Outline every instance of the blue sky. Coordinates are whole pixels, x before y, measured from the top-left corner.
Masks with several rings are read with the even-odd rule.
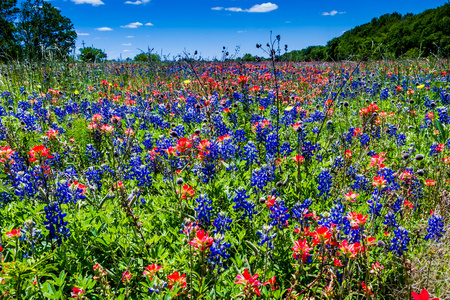
[[[88,46],[104,49],[110,59],[133,57],[149,47],[154,48],[154,52],[172,57],[186,51],[192,53],[196,50],[205,58],[220,58],[223,45],[227,48],[230,54],[234,54],[236,46],[240,47],[239,56],[249,53],[256,55],[263,55],[262,51],[255,47],[256,43],[267,44],[271,29],[274,35],[281,35],[281,45],[287,44],[289,50],[299,50],[311,45],[324,45],[329,40],[356,26],[369,22],[373,18],[386,13],[398,12],[404,14],[409,12],[416,13],[445,4],[447,0],[406,1],[380,0],[376,1],[354,0],[350,1],[262,0],[205,0],[191,1],[145,0],[50,0],[52,4],[61,10],[62,15],[70,17],[78,33],[77,48],[82,46],[82,40]]]

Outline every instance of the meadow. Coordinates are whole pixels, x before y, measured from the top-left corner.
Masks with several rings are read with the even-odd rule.
[[[229,62],[205,62],[185,58],[177,62],[165,63],[19,63],[0,66],[0,254],[1,262],[0,299],[417,299],[449,299],[450,257],[448,220],[450,209],[449,61],[436,59],[403,61],[312,63],[268,62],[251,63]]]

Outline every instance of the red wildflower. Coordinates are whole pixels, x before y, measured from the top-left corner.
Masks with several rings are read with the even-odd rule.
[[[268,200],[266,202],[266,207],[270,208],[271,207],[275,204],[275,202],[276,198],[273,196],[269,195],[268,198]]]
[[[193,241],[189,241],[188,243],[193,246],[198,250],[203,251],[207,250],[212,244],[214,240],[214,238],[210,237],[208,231],[205,235],[205,232],[202,230],[198,231],[197,230],[196,237]]]
[[[21,236],[21,234],[20,229],[15,229],[11,230],[12,231],[6,233],[6,235],[8,238],[12,238]]]
[[[261,283],[257,279],[259,275],[255,274],[254,276],[250,276],[250,275],[247,269],[245,269],[243,273],[236,276],[236,279],[235,284],[242,284],[244,287],[244,293],[249,293],[252,291],[259,296],[261,295],[258,287]]]
[[[50,129],[46,134],[46,135],[50,140],[55,139],[58,134],[58,130],[56,130]]]
[[[181,288],[185,288],[187,284],[185,276],[185,274],[184,274],[180,276],[177,270],[172,274],[167,276],[168,280],[168,286],[172,291],[177,282]]]
[[[122,278],[122,282],[129,282],[131,279],[132,275],[127,269],[124,273],[123,271]]]
[[[44,148],[46,147],[42,145],[38,145],[31,149],[31,151],[27,153],[32,157],[28,159],[30,160],[28,161],[32,162],[40,160],[41,158],[45,159],[49,159],[54,157],[49,153],[50,149]]]
[[[429,295],[428,291],[425,289],[423,289],[420,294],[414,293],[416,292],[411,292],[412,296],[414,299],[415,300],[430,300],[430,296]],[[439,298],[433,298],[432,300],[439,300]]]
[[[353,229],[357,229],[360,227],[364,226],[367,220],[367,216],[363,216],[363,214],[355,212],[352,212],[347,215],[347,219],[348,219]]]
[[[323,226],[316,229],[316,232],[310,234],[313,238],[313,244],[316,245],[320,243],[325,243],[326,245],[329,241],[331,237],[331,233],[330,233],[328,228]]]
[[[148,265],[147,267],[144,267],[143,275],[145,276],[149,276],[150,278],[150,280],[152,280],[154,275],[157,274],[155,273],[163,267],[153,263],[152,265]]]
[[[309,253],[312,249],[312,247],[310,247],[306,239],[301,240],[301,239],[298,241],[294,241],[294,247],[292,247],[293,252],[294,251],[293,255],[294,259],[297,259],[301,257],[302,261],[305,262],[310,255],[310,253]]]
[[[73,298],[77,298],[82,294],[86,292],[81,288],[73,287],[72,293],[71,296]]]
[[[275,290],[276,276],[274,276],[267,281],[262,284],[263,286],[268,285],[270,285],[272,290]]]
[[[193,144],[191,140],[189,140],[186,138],[180,138],[177,142],[177,144],[176,149],[181,153],[185,152],[190,148],[191,148]]]
[[[373,295],[373,294],[370,289],[370,288],[367,287],[365,283],[360,284],[362,285],[363,291],[366,295]]]
[[[194,192],[196,191],[192,189],[192,187],[187,186],[189,185],[184,185],[182,188],[181,193],[182,199],[185,199],[189,197],[194,197]],[[176,192],[180,193],[179,191]]]
[[[435,186],[435,181],[430,179],[429,179],[425,181],[425,185],[428,186]]]
[[[293,159],[296,163],[297,165],[300,164],[300,165],[303,164],[304,160],[304,157],[300,155],[296,155]]]
[[[377,176],[373,178],[373,182],[372,185],[379,188],[383,188],[385,187],[387,182],[384,178],[383,176]]]
[[[350,191],[350,192],[344,195],[344,197],[346,201],[355,202],[357,197],[360,195],[358,194],[357,194],[352,191]]]
[[[4,163],[11,158],[12,154],[13,154],[16,152],[9,147],[10,146],[6,146],[4,147],[0,147],[0,163]]]

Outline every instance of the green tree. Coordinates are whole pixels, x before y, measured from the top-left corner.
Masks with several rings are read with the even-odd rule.
[[[242,57],[242,61],[248,62],[252,62],[256,61],[256,57],[251,55],[252,54],[247,53]]]
[[[100,62],[107,58],[107,54],[100,49],[95,48],[91,47],[87,47],[80,49],[81,54],[79,55],[79,59],[86,62]]]
[[[22,44],[24,58],[31,60],[41,60],[51,58],[62,59],[67,57],[75,46],[75,41],[77,37],[74,27],[70,19],[61,15],[59,10],[54,7],[49,3],[42,0],[33,0],[31,1],[25,1],[22,5],[19,15],[19,22],[17,28],[17,32],[19,39]]]
[[[14,24],[14,20],[17,15],[18,9],[16,8],[17,0],[1,0],[0,3],[0,61],[6,61],[11,58],[17,58],[18,44],[15,35],[16,28]]]
[[[160,55],[148,52],[146,53],[141,53],[135,56],[133,60],[135,61],[142,62],[161,62]]]

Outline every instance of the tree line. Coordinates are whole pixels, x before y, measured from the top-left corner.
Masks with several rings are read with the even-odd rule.
[[[450,53],[450,2],[434,9],[430,9],[416,15],[409,13],[404,15],[397,13],[386,14],[372,20],[368,23],[358,26],[327,42],[326,46],[311,46],[305,49],[292,51],[281,55],[284,60],[307,61],[336,61],[350,59],[375,59],[423,58],[429,56],[448,57]]]

